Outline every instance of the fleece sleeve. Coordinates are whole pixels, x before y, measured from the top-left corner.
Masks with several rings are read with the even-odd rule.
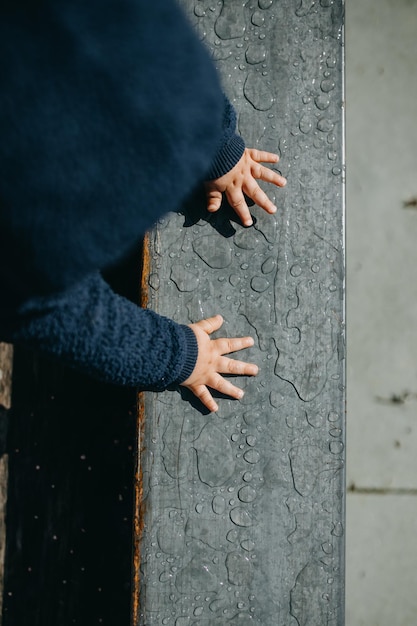
[[[242,157],[245,147],[244,140],[236,132],[236,113],[234,108],[225,95],[224,98],[225,104],[223,118],[223,132],[221,140],[218,145],[217,152],[206,175],[206,180],[213,180],[222,176],[232,169]]]
[[[29,300],[20,311],[19,320],[10,336],[11,340],[39,350],[45,355],[57,359],[76,369],[105,382],[142,389],[159,391],[186,380],[194,369],[198,351],[196,338],[192,329],[141,307],[114,293],[98,272],[92,274],[62,294]]]

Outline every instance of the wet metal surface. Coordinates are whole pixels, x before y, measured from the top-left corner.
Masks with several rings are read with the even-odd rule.
[[[160,222],[149,238],[150,266],[147,291],[149,307],[186,324],[220,312],[226,320],[222,330],[230,336],[252,334],[256,343],[244,356],[261,367],[257,378],[237,381],[246,393],[241,402],[221,398],[219,412],[209,415],[176,391],[146,395],[143,443],[140,459],[143,482],[143,532],[140,543],[140,592],[138,625],[212,626],[229,624],[273,626],[342,625],[344,621],[344,481],[343,184],[343,4],[338,0],[261,0],[251,2],[195,0],[184,4],[202,38],[211,49],[224,81],[224,88],[238,111],[240,131],[249,146],[280,152],[279,169],[289,179],[285,191],[264,187],[279,208],[272,218],[254,206],[255,227],[243,229],[226,210],[212,217],[198,211],[174,214]]]

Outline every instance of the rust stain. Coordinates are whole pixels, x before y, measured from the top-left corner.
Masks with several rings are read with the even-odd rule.
[[[150,245],[149,234],[146,234],[143,241],[142,260],[141,276],[140,289],[140,305],[142,308],[146,308],[148,304],[149,299],[148,284],[149,277],[151,269],[151,264]]]
[[[11,407],[12,372],[13,360],[13,346],[10,344],[0,343],[0,405],[6,409],[10,409]]]
[[[139,603],[140,585],[141,542],[144,525],[143,478],[141,464],[141,455],[143,451],[143,444],[145,417],[145,410],[144,393],[139,393],[137,399],[137,446],[134,481],[134,505],[133,528],[133,562],[132,617],[132,626],[136,626],[139,624],[140,602]]]
[[[134,504],[133,527],[133,548],[132,615],[132,626],[138,626],[140,613],[140,584],[141,542],[144,524],[143,481],[143,477],[141,465],[141,455],[144,450],[143,444],[145,424],[145,397],[144,393],[138,393],[137,400],[137,419],[136,434],[137,444],[134,481]],[[149,236],[145,235],[143,243],[142,262],[140,285],[140,306],[146,309],[148,302],[148,281],[150,270]]]
[[[407,200],[403,201],[403,208],[417,208],[417,196],[415,196]]]

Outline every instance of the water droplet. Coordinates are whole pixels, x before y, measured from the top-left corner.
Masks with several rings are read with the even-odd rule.
[[[332,292],[338,291],[337,290],[337,286],[335,284],[331,284],[329,287],[329,291]]]
[[[247,450],[242,457],[246,460],[245,461],[251,464],[255,464],[259,462],[260,456],[259,452],[258,451],[254,449],[249,449],[251,450]]]
[[[230,511],[230,518],[235,525],[243,527],[248,527],[252,525],[253,521],[249,513],[246,509],[241,506],[237,506]]]
[[[339,428],[333,428],[331,429],[330,429],[329,433],[331,436],[336,438],[341,436],[342,434],[342,430]]]
[[[263,263],[261,267],[261,271],[265,274],[271,273],[274,270],[275,266],[275,259],[272,257],[268,257]]]
[[[240,545],[245,551],[250,552],[255,548],[255,544],[252,540],[248,539],[246,539],[242,541]]]
[[[260,27],[264,24],[265,18],[262,12],[256,10],[253,14],[251,20],[252,24],[254,24],[256,26]]]
[[[203,510],[203,505],[199,503],[197,505],[196,503],[195,509],[198,514],[201,514]]]
[[[327,155],[329,160],[334,161],[337,159],[337,152],[332,150],[330,151],[328,151]]]
[[[250,64],[255,65],[262,62],[266,59],[266,50],[264,46],[260,44],[256,45],[254,44],[250,44],[247,49],[245,54],[247,62]]]
[[[305,134],[307,134],[311,131],[312,127],[312,122],[309,116],[305,115],[303,115],[300,120],[299,125],[300,130]]]
[[[238,534],[237,530],[233,529],[234,530],[231,530],[227,533],[226,538],[230,543],[235,543],[238,539]]]
[[[260,8],[264,10],[267,9],[272,6],[273,2],[273,0],[258,0],[258,4]]]
[[[314,273],[318,273],[320,270],[320,268],[318,264],[313,264],[311,267],[311,271]]]
[[[190,292],[194,290],[198,287],[199,283],[198,277],[191,272],[187,270],[179,264],[174,264],[174,265],[171,271],[170,277],[177,287],[179,291],[184,292]]]
[[[228,267],[232,260],[232,255],[230,246],[227,239],[216,237],[213,235],[205,235],[194,240],[193,245],[194,252],[210,267],[214,269],[222,269]]]
[[[215,598],[209,605],[209,609],[214,613],[216,613],[223,609],[225,605],[225,599]],[[187,626],[189,626],[189,622],[187,622]],[[217,623],[217,619],[216,622],[214,623]]]
[[[302,271],[301,265],[295,264],[290,268],[290,273],[293,277],[297,277],[301,275]]]
[[[330,411],[328,415],[328,421],[333,423],[334,422],[338,421],[340,416],[339,415],[337,412],[333,411]]]
[[[246,438],[246,443],[250,446],[254,446],[256,442],[256,437],[252,435],[248,435]]]
[[[194,12],[197,17],[203,17],[207,14],[202,6],[197,4],[194,8]]]
[[[257,412],[253,410],[244,413],[243,418],[246,424],[250,426],[254,425],[258,423],[260,419],[260,414]]]
[[[249,503],[256,499],[256,492],[253,488],[248,485],[246,485],[239,490],[238,495],[239,498],[242,502]]]
[[[194,445],[197,452],[197,464],[199,477],[202,482],[211,486],[219,486],[225,483],[229,477],[233,474],[234,468],[234,462],[232,452],[231,445],[226,435],[218,428],[212,424],[208,423],[204,427]]]
[[[332,454],[339,454],[343,452],[344,448],[344,444],[340,441],[331,441],[329,444],[329,449]]]
[[[316,0],[301,0],[301,3],[299,7],[295,12],[297,16],[302,17],[308,14],[312,8],[316,4]]]
[[[251,481],[253,477],[251,472],[245,472],[242,477],[245,482],[249,482]]]
[[[202,615],[204,609],[203,606],[199,606],[195,608],[193,612],[194,616],[196,616],[197,617]]]
[[[243,229],[237,232],[233,239],[235,245],[243,250],[255,250],[259,243],[259,237],[254,236],[252,228],[241,228]],[[236,253],[236,256],[239,256],[239,253]]]
[[[323,110],[327,109],[330,105],[330,101],[327,95],[323,94],[321,94],[315,98],[315,103],[318,109]]]
[[[252,105],[256,109],[260,111],[265,111],[270,109],[274,102],[274,97],[269,87],[265,81],[263,81],[261,76],[259,73],[252,71],[248,75],[243,88],[243,91],[246,98]]]
[[[320,85],[321,90],[325,93],[329,93],[331,91],[335,88],[335,82],[329,79],[323,79]]]
[[[322,547],[323,552],[326,554],[332,554],[333,552],[333,548],[332,544],[328,542],[324,542],[321,547]]]
[[[222,515],[224,513],[226,505],[225,500],[222,496],[218,495],[217,495],[213,498],[212,503],[212,508],[214,513],[218,515]]]
[[[151,273],[148,279],[148,283],[150,287],[156,291],[159,289],[160,285],[160,279],[158,274],[156,273]]]
[[[219,37],[224,40],[228,40],[242,37],[244,34],[246,29],[243,11],[243,5],[233,5],[226,3],[224,3],[220,14],[215,24],[215,31],[218,36]]]
[[[212,56],[214,61],[226,60],[227,59],[232,55],[232,51],[227,48],[219,47],[213,50]]]
[[[270,285],[269,281],[265,278],[261,276],[256,276],[252,278],[251,282],[251,286],[253,290],[259,293],[261,293],[268,289]]]
[[[333,166],[332,173],[336,176],[340,175],[342,171],[340,167],[335,166],[334,168]]]
[[[319,130],[323,132],[330,132],[334,127],[334,123],[330,120],[327,118],[320,118],[317,124],[318,131]]]

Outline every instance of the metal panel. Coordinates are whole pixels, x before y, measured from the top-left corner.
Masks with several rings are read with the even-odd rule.
[[[291,0],[225,1],[197,0],[184,3],[199,32],[211,50],[224,80],[224,88],[238,111],[240,131],[248,145],[281,153],[280,170],[289,179],[285,191],[264,187],[279,209],[272,218],[254,206],[255,227],[244,229],[227,210],[212,217],[198,211],[172,215],[160,222],[149,238],[149,265],[146,290],[149,307],[186,324],[220,312],[226,320],[222,331],[231,336],[252,334],[257,342],[244,356],[261,366],[258,378],[239,380],[246,393],[241,402],[221,398],[218,413],[208,415],[182,392],[146,393],[140,437],[140,508],[137,528],[139,589],[134,608],[134,624],[217,625],[308,626],[344,624],[344,288],[343,217],[344,195],[343,114],[343,3],[339,0]]]

